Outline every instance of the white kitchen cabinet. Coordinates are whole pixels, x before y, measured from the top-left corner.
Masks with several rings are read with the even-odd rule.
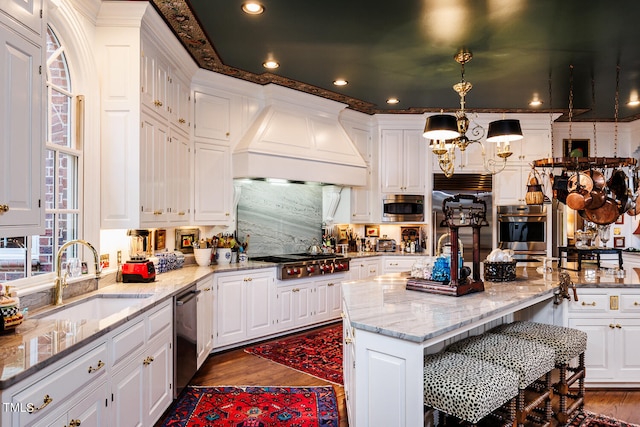
[[[190,159],[181,165],[175,163],[184,159],[168,157],[174,154],[170,142],[181,137],[181,143],[189,143],[189,128],[180,125],[173,116],[174,74],[182,84],[190,80],[197,70],[196,64],[151,5],[145,2],[107,2],[102,4],[96,30],[96,54],[101,83],[101,134],[100,138],[101,180],[101,229],[175,226],[189,224],[191,220],[188,208],[177,207],[172,198],[174,190],[186,178],[190,180],[191,175],[172,170],[177,167],[189,169],[193,163]],[[189,194],[192,187],[189,183],[182,191]]]
[[[173,308],[171,300],[167,300],[79,349],[17,383],[0,391],[1,399],[17,408],[27,408],[31,405],[40,409],[33,411],[5,411],[0,414],[0,424],[10,426],[70,425],[72,420],[80,420],[82,425],[97,426],[110,426],[154,425],[173,401]],[[81,325],[74,325],[72,320],[69,327]]]
[[[39,425],[52,427],[67,426],[75,426],[86,425],[98,427],[104,427],[109,426],[108,406],[105,403],[105,399],[108,395],[107,390],[107,382],[103,381],[101,385],[87,393],[82,392],[83,399],[67,412],[53,420],[46,419],[41,421]]]
[[[0,10],[13,18],[27,29],[35,36],[41,36],[43,29],[43,19],[44,15],[43,2],[42,0],[32,0],[28,1],[22,0],[2,0],[0,3]]]
[[[585,355],[586,379],[586,386],[636,387],[640,381],[640,360],[637,355],[640,351],[640,292],[636,289],[605,288],[597,289],[578,289],[579,301],[571,301],[567,313],[567,326],[585,331],[588,335],[587,348]]]
[[[215,324],[214,347],[219,347],[237,343],[256,337],[268,335],[276,330],[276,323],[273,318],[276,294],[275,283],[275,273],[273,269],[263,269],[239,273],[221,273],[215,277]]]
[[[426,149],[427,144],[420,130],[407,130],[383,129],[381,135],[381,193],[404,194],[425,194]]]
[[[280,281],[277,286],[276,324],[279,332],[307,326],[317,323],[339,318],[341,313],[341,282],[346,280],[347,273],[340,273],[325,277],[296,279],[294,280]]]
[[[140,147],[140,220],[141,224],[152,226],[168,216],[167,197],[168,193],[167,172],[168,127],[150,114],[145,114],[143,109],[141,124]]]
[[[346,274],[333,275],[315,282],[316,288],[317,303],[316,316],[316,320],[332,320],[340,317],[342,309],[341,282],[345,280],[347,275]]]
[[[190,80],[179,72],[179,70],[175,70],[171,78],[170,115],[171,123],[178,129],[182,130],[184,133],[189,134],[191,129],[191,113],[192,109],[191,102],[191,97]]]
[[[191,212],[190,179],[191,150],[188,137],[174,129],[170,128],[167,162],[167,192],[168,220],[172,223],[179,225],[187,224],[190,212]]]
[[[195,110],[194,123],[194,135],[197,139],[202,138],[209,139],[213,143],[224,145],[229,145],[231,140],[231,105],[232,101],[231,96],[221,93],[207,93],[196,91],[194,93]]]
[[[527,192],[526,181],[530,170],[530,166],[513,165],[509,164],[502,172],[494,176],[494,189],[496,205],[517,205],[526,203],[525,196]]]
[[[482,141],[485,151],[485,157],[482,156],[482,146],[477,143],[472,143],[463,151],[455,149],[455,159],[454,163],[455,169],[455,173],[488,173],[485,167],[486,159],[493,158],[495,151],[495,144],[489,143]],[[434,155],[427,144],[427,156],[431,158],[432,169],[433,173],[443,173],[439,165],[438,156]],[[425,140],[428,145],[431,140]],[[467,132],[470,134],[471,130]],[[502,160],[498,158],[497,160]]]
[[[523,128],[523,139],[517,141],[511,142],[511,147],[513,154],[507,160],[508,163],[520,163],[524,165],[528,165],[536,160],[551,157],[551,150],[550,133],[548,129]]]
[[[197,367],[199,368],[207,358],[213,348],[214,314],[214,280],[213,275],[198,282],[197,289],[201,291],[197,298]]]
[[[112,409],[111,417],[113,426],[153,425],[160,417],[173,400],[173,309],[170,300],[143,316],[142,320],[136,319],[135,326],[142,325],[142,331],[137,327],[133,329],[126,328],[114,338],[122,337],[121,343],[134,343],[133,338],[143,339],[143,344],[133,347],[127,352],[128,346],[121,345],[122,353],[127,355],[112,369],[111,390]]]
[[[194,149],[195,168],[194,218],[195,224],[209,224],[228,225],[235,223],[235,213],[233,209],[233,187],[230,168],[231,162],[231,153],[229,147],[196,142]]]
[[[370,258],[352,258],[350,263],[349,280],[359,280],[376,276],[382,274],[382,258],[377,256]]]
[[[373,208],[372,204],[374,200],[378,200],[373,178],[374,159],[372,146],[371,135],[368,130],[353,126],[355,127],[347,127],[346,131],[365,161],[367,166],[367,184],[361,187],[351,187],[350,198],[351,222],[355,223],[372,222],[372,216]]]
[[[355,371],[356,367],[355,342],[356,338],[355,334],[355,330],[351,325],[349,317],[347,312],[343,312],[343,370],[344,392],[348,419],[355,420],[356,402],[355,394],[356,390],[355,382],[356,378]]]
[[[36,36],[28,30],[24,30],[25,34],[21,34],[15,30],[16,25],[0,12],[0,42],[3,60],[0,66],[0,96],[3,101],[0,109],[0,182],[0,237],[10,237],[18,235],[38,235],[44,230],[44,199],[43,164],[44,116],[42,111],[46,111],[46,99],[44,95],[43,42],[39,29],[42,24],[39,16],[42,6],[41,1],[25,2],[14,0],[4,0],[2,4],[2,9],[13,15],[31,29],[38,29]],[[38,14],[37,18],[31,14]]]
[[[383,257],[383,263],[382,274],[394,273],[398,273],[411,271],[411,268],[415,262],[421,258],[421,256],[405,255],[401,256],[387,256]]]

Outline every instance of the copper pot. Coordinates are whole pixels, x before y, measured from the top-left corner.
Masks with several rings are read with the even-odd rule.
[[[606,225],[615,222],[620,214],[618,204],[614,200],[609,197],[607,197],[604,204],[600,208],[596,209],[585,209],[585,215],[588,220],[596,224],[601,225]]]
[[[571,176],[568,181],[568,188],[569,192],[578,190],[583,189],[590,193],[594,186],[593,181],[589,175],[583,172],[578,172]]]
[[[566,205],[572,209],[577,210],[581,210],[585,209],[585,194],[589,194],[583,191],[582,192],[578,191],[574,191],[568,194],[566,200]]]
[[[592,210],[597,209],[604,205],[606,200],[606,195],[604,191],[596,189],[594,189],[584,196],[585,203],[584,204],[586,209],[590,209]]]
[[[595,189],[602,190],[606,185],[606,180],[603,173],[597,170],[591,170],[590,173],[591,180],[593,181],[593,186]]]

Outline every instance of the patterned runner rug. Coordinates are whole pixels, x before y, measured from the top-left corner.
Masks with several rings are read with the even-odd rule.
[[[163,422],[162,427],[266,427],[270,426],[287,427],[338,427],[338,410],[336,396],[332,386],[313,387],[197,387],[189,386],[174,405],[172,413]]]
[[[583,411],[583,413],[578,414],[569,425],[571,427],[640,427],[639,425],[626,422],[602,415],[592,413],[588,411]]]
[[[246,352],[251,353],[336,384],[343,385],[342,360],[342,323],[338,324],[327,328],[315,330],[307,334],[271,341],[245,349]]]

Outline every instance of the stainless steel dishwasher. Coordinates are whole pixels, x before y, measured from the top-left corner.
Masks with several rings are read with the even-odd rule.
[[[174,343],[174,397],[177,397],[193,377],[197,370],[197,296],[201,291],[196,289],[195,285],[180,295],[175,298]]]

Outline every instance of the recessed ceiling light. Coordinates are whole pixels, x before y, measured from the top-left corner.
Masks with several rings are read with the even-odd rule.
[[[333,84],[337,86],[346,86],[348,83],[349,82],[343,79],[338,79],[334,81]]]
[[[279,67],[279,63],[277,61],[273,60],[268,60],[263,63],[263,67],[269,69],[276,69]]]
[[[400,102],[399,99],[395,98],[389,98],[386,100],[387,104],[398,104]]]
[[[254,15],[262,14],[264,11],[264,6],[257,2],[253,1],[249,1],[242,4],[242,9],[245,13],[249,14]]]
[[[628,106],[636,106],[640,105],[640,100],[636,99],[634,100],[632,100],[627,103]]]
[[[529,105],[533,107],[537,107],[542,105],[544,103],[541,100],[537,99],[530,101]]]

